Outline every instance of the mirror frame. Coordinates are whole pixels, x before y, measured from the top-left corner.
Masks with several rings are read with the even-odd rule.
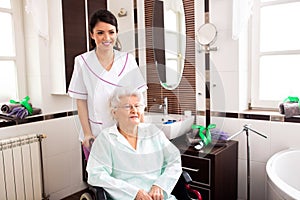
[[[182,114],[186,110],[192,110],[192,115],[196,114],[196,53],[195,55],[196,49],[195,36],[196,32],[195,25],[195,0],[183,0],[184,10],[186,21],[186,36],[187,38],[185,60],[184,68],[181,80],[178,87],[173,90],[167,90],[161,86],[155,64],[154,56],[153,41],[153,35],[152,37],[153,24],[154,0],[144,1],[145,17],[145,24],[146,32],[145,30],[146,52],[146,59],[147,67],[146,65],[147,84],[148,88],[147,93],[147,112],[162,112],[158,105],[160,105],[163,101],[163,97],[168,97],[168,112],[174,114]]]

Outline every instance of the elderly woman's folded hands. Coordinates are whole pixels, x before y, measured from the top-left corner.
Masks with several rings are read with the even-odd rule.
[[[135,200],[163,200],[164,198],[163,194],[163,190],[159,187],[155,185],[154,184],[151,188],[150,192],[148,193],[145,191],[141,189],[137,194]]]

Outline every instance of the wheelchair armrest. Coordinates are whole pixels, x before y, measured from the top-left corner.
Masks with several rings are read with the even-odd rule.
[[[99,200],[107,200],[106,192],[105,191],[102,187],[92,186],[90,188],[91,192],[92,190],[96,198],[94,199]]]
[[[184,171],[183,171],[181,176],[183,177],[184,182],[188,184],[192,182],[192,178],[190,176],[188,172]]]
[[[185,186],[188,192],[193,194],[196,198],[197,196],[197,200],[202,200],[202,196],[201,196],[200,192],[194,189],[191,189],[193,188],[189,185],[192,181],[192,178],[190,176],[188,172],[184,171],[183,171],[181,175],[181,179],[184,181],[186,185]],[[189,198],[192,199],[194,198]]]

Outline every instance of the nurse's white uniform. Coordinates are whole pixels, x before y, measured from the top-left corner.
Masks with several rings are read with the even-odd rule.
[[[145,91],[148,87],[134,58],[131,54],[114,50],[114,61],[111,69],[108,72],[100,63],[96,55],[95,50],[91,51],[87,52],[80,55],[75,58],[74,69],[71,81],[68,90],[69,96],[76,99],[82,99],[87,100],[90,126],[93,134],[96,136],[100,133],[102,129],[110,126],[114,124],[114,122],[111,116],[109,108],[109,98],[116,87],[130,87],[133,91],[137,90],[141,92]],[[80,132],[80,140],[83,140],[84,136],[82,130]]]

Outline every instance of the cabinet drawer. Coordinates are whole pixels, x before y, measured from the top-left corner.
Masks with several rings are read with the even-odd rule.
[[[181,155],[182,161],[182,166],[183,170],[187,171],[190,175],[193,181],[194,182],[195,182],[209,186],[211,185],[211,163],[210,159],[202,158],[197,157],[188,155]]]

